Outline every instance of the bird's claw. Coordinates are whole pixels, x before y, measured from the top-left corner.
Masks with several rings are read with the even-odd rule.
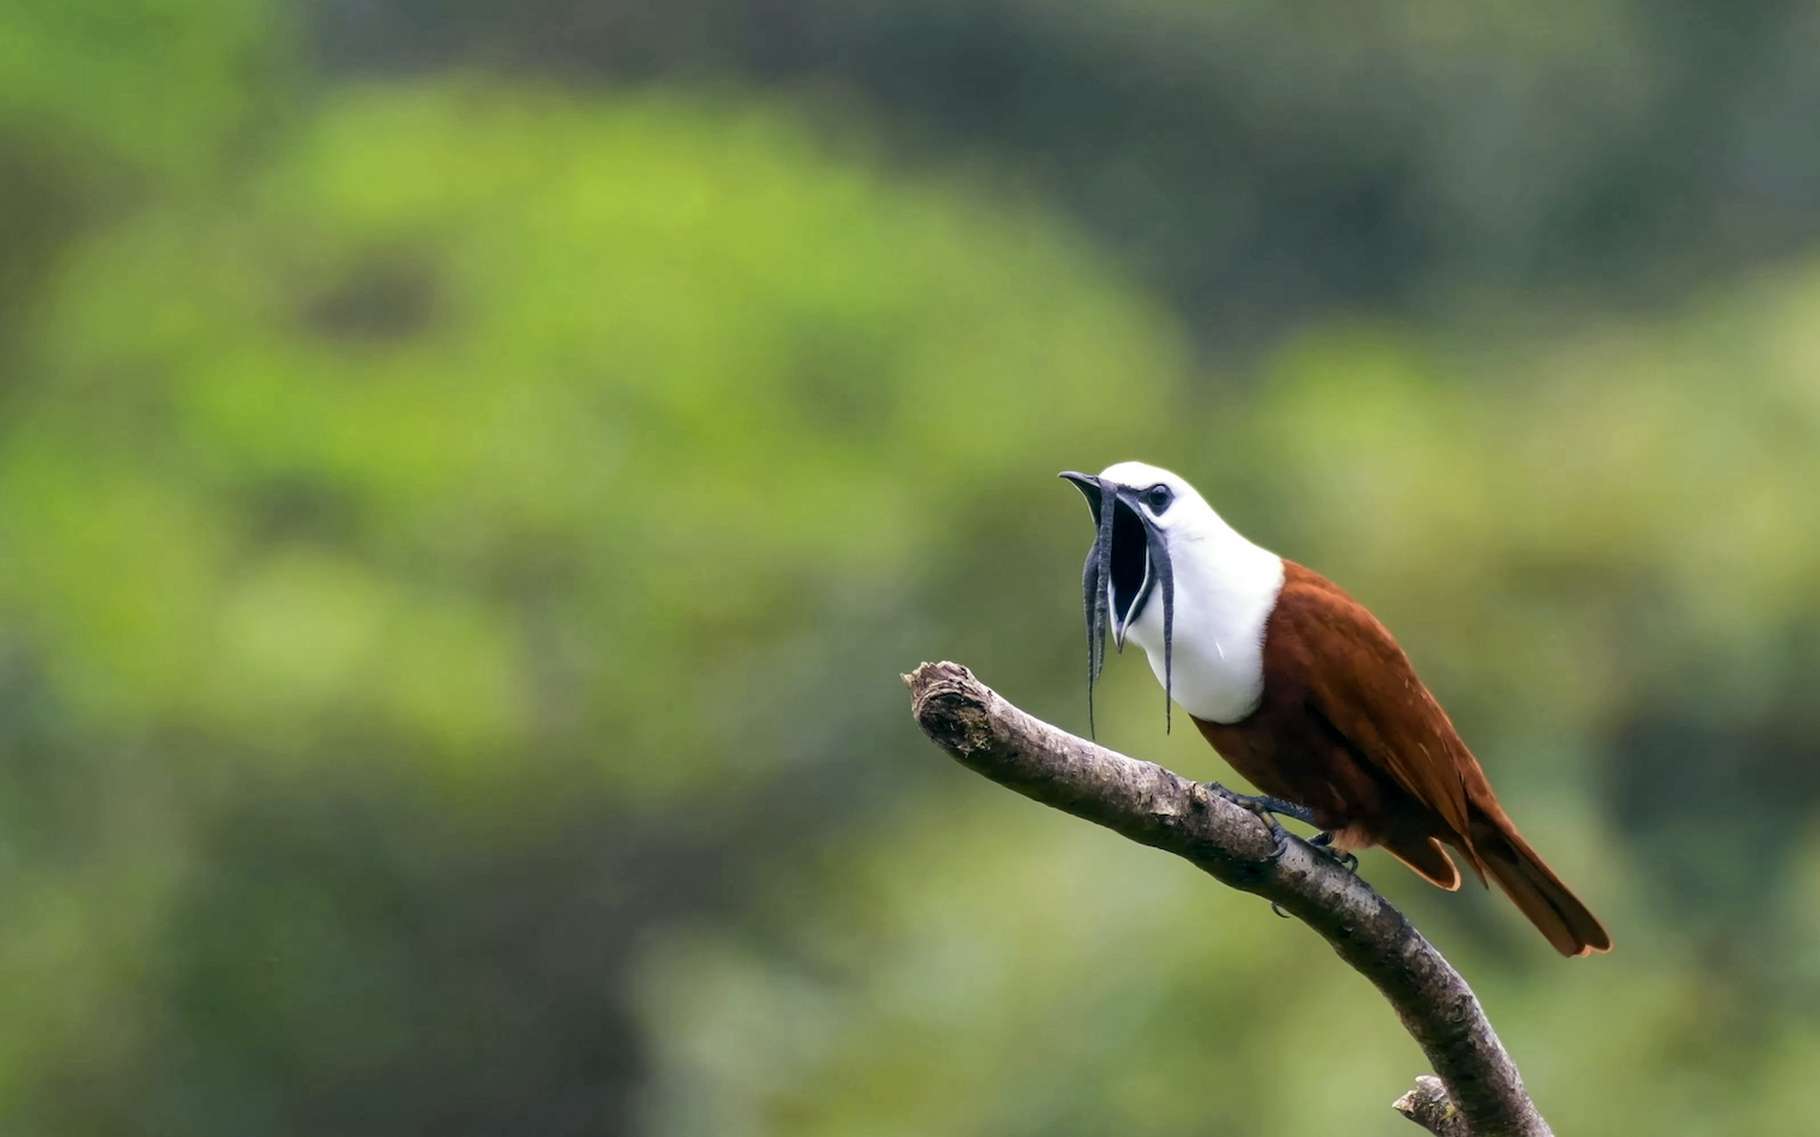
[[[1339,864],[1343,868],[1356,875],[1359,864],[1359,858],[1351,852],[1334,848],[1333,843],[1336,835],[1330,831],[1323,831],[1308,839],[1308,843],[1323,855]]]
[[[1244,795],[1231,790],[1217,782],[1206,782],[1203,786],[1210,794],[1252,812],[1262,820],[1273,840],[1272,860],[1280,858],[1287,849],[1290,835],[1276,818],[1278,814],[1293,817],[1308,824],[1315,824],[1313,811],[1301,805],[1271,795]],[[1319,854],[1355,874],[1360,861],[1354,853],[1333,848],[1335,834],[1331,831],[1321,831],[1307,841]],[[1283,919],[1290,916],[1274,900],[1270,905],[1272,912]]]
[[[1261,795],[1253,796],[1236,793],[1217,782],[1208,782],[1203,784],[1210,794],[1252,812],[1263,821],[1273,841],[1272,860],[1279,859],[1288,848],[1289,834],[1276,819],[1274,806],[1290,804],[1280,800]]]

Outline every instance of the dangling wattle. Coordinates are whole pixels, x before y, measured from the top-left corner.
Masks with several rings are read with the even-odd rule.
[[[1066,472],[1062,476],[1074,482],[1087,499],[1096,523],[1096,535],[1083,567],[1083,604],[1089,649],[1088,672],[1088,707],[1090,738],[1096,734],[1093,693],[1104,665],[1106,631],[1110,623],[1116,648],[1122,652],[1128,632],[1145,611],[1150,597],[1160,582],[1163,596],[1165,716],[1166,733],[1172,731],[1174,583],[1166,541],[1156,525],[1125,498],[1125,488],[1112,484],[1111,503],[1106,502],[1108,483],[1085,476]]]

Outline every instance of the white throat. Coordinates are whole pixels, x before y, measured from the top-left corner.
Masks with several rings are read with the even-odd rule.
[[[1239,721],[1256,709],[1263,692],[1263,642],[1267,623],[1285,579],[1282,559],[1246,539],[1199,501],[1194,503],[1203,511],[1191,525],[1172,526],[1167,538],[1174,580],[1173,699],[1196,718],[1225,724]],[[1161,588],[1154,588],[1126,636],[1144,649],[1159,683],[1165,678]]]

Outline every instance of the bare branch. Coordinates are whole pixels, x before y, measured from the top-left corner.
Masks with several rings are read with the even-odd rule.
[[[1454,1106],[1442,1081],[1429,1073],[1417,1077],[1415,1086],[1393,1103],[1393,1108],[1407,1118],[1439,1137],[1472,1137],[1472,1133],[1463,1114]]]
[[[1343,959],[1382,991],[1439,1076],[1431,1090],[1422,1081],[1396,1105],[1399,1111],[1440,1137],[1553,1137],[1471,990],[1454,968],[1397,911],[1365,882],[1297,838],[1279,847],[1259,816],[1160,766],[1121,755],[1033,718],[1007,702],[957,663],[923,663],[903,680],[911,691],[913,714],[929,737],[967,768],[1032,799],[1113,830],[1134,841],[1181,856],[1229,886],[1267,898],[1320,933]]]

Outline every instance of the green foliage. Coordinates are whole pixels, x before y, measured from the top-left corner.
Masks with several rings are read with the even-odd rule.
[[[602,106],[473,85],[348,94],[229,198],[151,211],[72,255],[0,451],[9,568],[0,595],[18,666],[72,748],[147,748],[163,779],[212,787],[200,802],[163,801],[177,864],[116,848],[162,875],[145,927],[118,931],[98,968],[142,954],[144,936],[175,936],[176,959],[276,955],[279,976],[329,948],[348,958],[273,1012],[297,1037],[241,1022],[272,1054],[268,1077],[315,1052],[298,1014],[368,986],[361,974],[383,950],[341,923],[361,900],[318,889],[254,909],[212,900],[234,930],[156,929],[202,894],[258,895],[209,849],[267,794],[314,796],[316,785],[419,798],[477,844],[518,842],[572,796],[591,801],[603,826],[678,807],[725,815],[791,763],[847,760],[835,737],[793,755],[790,723],[823,715],[855,732],[877,730],[871,711],[894,704],[886,661],[847,671],[842,635],[882,619],[912,625],[926,589],[946,597],[957,570],[928,564],[1037,500],[1074,511],[1050,471],[1098,445],[1106,374],[1129,372],[1128,396],[1146,401],[1179,367],[1171,334],[1128,293],[1100,281],[1080,248],[1030,213],[973,203],[957,186],[891,184],[864,164],[836,161],[780,114],[656,96]],[[117,790],[120,810],[150,810],[139,775],[60,823],[99,825]],[[152,1002],[176,998],[132,972],[111,976]],[[1007,601],[1025,590],[1007,576],[975,590]],[[422,1043],[396,1023],[392,1062]],[[282,997],[251,983],[229,1003]],[[150,1058],[130,1045],[121,1070]],[[43,919],[27,906],[21,939]],[[188,1018],[167,1031],[216,1029]]]
[[[0,135],[17,132],[55,140],[66,150],[96,150],[134,165],[169,174],[205,174],[220,148],[276,86],[263,70],[277,62],[283,40],[270,34],[281,13],[265,0],[11,0],[0,8]]]
[[[922,658],[957,657],[1040,715],[1085,726],[1078,569],[1087,515],[1054,471],[1143,456],[1189,475],[1244,532],[1337,578],[1395,627],[1537,843],[1614,928],[1616,955],[1564,965],[1495,896],[1435,894],[1371,854],[1363,866],[1470,975],[1561,1132],[1752,1132],[1814,1115],[1820,713],[1808,691],[1820,660],[1820,541],[1807,500],[1820,477],[1820,262],[1790,247],[1775,270],[1708,280],[1681,306],[1628,313],[1533,292],[1471,292],[1394,309],[1377,301],[1542,278],[1654,280],[1651,232],[1751,169],[1772,198],[1805,168],[1776,89],[1800,19],[1740,8],[1718,62],[1676,69],[1703,39],[1673,16],[1600,5],[1542,20],[1511,6],[1470,27],[1429,4],[1314,27],[1270,4],[1209,8],[805,6],[794,38],[699,7],[615,16],[610,59],[587,21],[513,17],[542,40],[499,31],[490,8],[393,2],[312,10],[320,53],[341,66],[465,53],[465,41],[625,76],[692,59],[637,90],[499,73],[371,83],[305,70],[289,16],[257,4],[20,5],[0,10],[0,281],[0,974],[0,1129],[28,1133],[1403,1133],[1386,1105],[1423,1063],[1377,998],[1312,937],[1186,869],[950,770],[909,724],[893,675]],[[1103,690],[1101,739],[1203,777],[1224,773],[1193,731],[1161,734],[1161,694],[1138,659],[1114,659]],[[1742,122],[1757,129],[1677,199],[1654,157]],[[1806,223],[1768,210],[1747,225],[1712,227],[1691,259],[1735,264]],[[1264,345],[1243,369],[1213,369],[1175,312],[1213,310]],[[1647,198],[1637,230],[1605,225],[1601,202]],[[755,96],[755,74],[836,83]],[[1321,309],[1330,295],[1373,297],[1370,309]],[[1724,110],[1691,112],[1718,83]]]
[[[251,123],[274,114],[280,98],[292,86],[284,80],[289,43],[273,33],[282,18],[265,0],[9,0],[0,4],[0,392],[10,383],[16,352],[62,250],[86,227],[102,223],[172,184],[188,184],[216,177],[235,142],[244,139]]]
[[[614,8],[611,18],[578,16],[575,1],[371,0],[315,8],[317,37],[332,65],[352,70],[452,62],[498,63],[634,82],[671,74],[835,91],[843,104],[861,100],[901,151],[942,161],[967,153],[1009,171],[1079,219],[1190,316],[1195,333],[1217,349],[1261,346],[1311,313],[1342,302],[1423,310],[1470,292],[1547,288],[1611,299],[1692,291],[1713,275],[1815,236],[1820,207],[1820,138],[1810,127],[1820,100],[1820,74],[1808,63],[1820,40],[1820,15],[1812,5],[1775,0],[1736,0],[1723,6],[1560,0],[1456,6],[1429,0],[1305,3],[1179,0],[796,0],[781,7],[723,0]]]

